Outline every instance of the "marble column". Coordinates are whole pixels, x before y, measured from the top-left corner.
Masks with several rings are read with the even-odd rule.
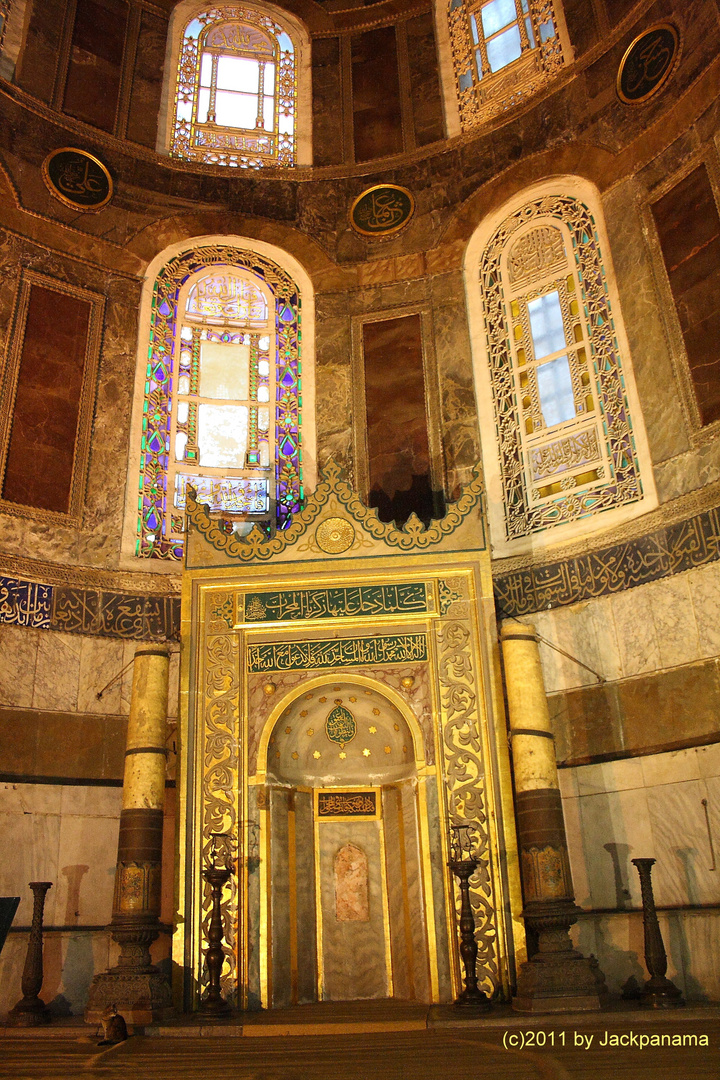
[[[587,959],[573,948],[568,931],[580,911],[575,905],[558,779],[554,742],[534,627],[507,619],[500,627],[512,747],[517,828],[524,899],[524,915],[530,948],[535,940],[538,948],[519,970],[513,1008],[522,1012],[556,1012],[597,1009],[605,1005],[607,994],[604,977],[594,958]]]
[[[96,1023],[108,1005],[114,1005],[128,1023],[143,1024],[165,1018],[171,1011],[171,992],[168,980],[152,963],[149,949],[159,932],[163,819],[165,791],[169,650],[164,644],[139,645],[135,654],[123,784],[123,793],[112,918],[108,928],[121,949],[117,966],[94,978],[85,1017],[89,1023]]]

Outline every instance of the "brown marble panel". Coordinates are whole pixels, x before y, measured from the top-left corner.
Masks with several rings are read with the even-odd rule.
[[[720,705],[720,683],[715,659],[704,663],[688,665],[645,676],[602,685],[592,686],[550,696],[548,700],[556,741],[558,761],[566,765],[663,752],[706,743],[717,739],[717,716]]]
[[[443,114],[438,75],[433,16],[428,12],[407,21],[407,39],[411,96],[413,111],[413,121],[416,144],[422,146],[443,138]]]
[[[339,37],[317,38],[312,43],[312,101],[313,123],[313,146],[314,164],[319,166],[337,164],[343,161],[343,143],[341,121],[342,83],[341,78]]]
[[[156,146],[158,117],[162,88],[162,77],[168,28],[166,20],[146,10],[142,11],[130,102],[127,132],[128,139],[152,148]]]
[[[37,285],[31,285],[30,295],[2,495],[7,501],[52,511],[67,512],[69,508],[75,443],[90,313],[90,303]]]
[[[720,219],[706,167],[701,164],[655,203],[652,208],[684,339],[689,364],[703,424],[707,424],[720,417],[720,301],[717,294],[720,281]]]
[[[378,508],[380,519],[403,521],[414,511],[421,519],[437,516],[433,500],[426,412],[420,315],[412,315],[386,320],[366,323],[363,328],[369,483],[369,504]]]
[[[563,8],[569,36],[577,58],[597,44],[599,37],[595,4],[589,4],[587,0],[563,0]],[[599,0],[598,8],[603,3]]]
[[[21,88],[44,101],[49,101],[52,95],[59,49],[60,37],[62,30],[67,0],[43,0],[43,3],[34,3],[30,5],[30,16],[23,49],[21,51],[15,77]]]
[[[398,66],[395,28],[391,26],[377,28],[353,36],[351,45],[353,110],[355,161],[361,162],[401,152],[403,145]]]
[[[108,132],[113,130],[119,90],[128,9],[127,4],[116,0],[77,0],[77,6],[63,106],[65,112]]]

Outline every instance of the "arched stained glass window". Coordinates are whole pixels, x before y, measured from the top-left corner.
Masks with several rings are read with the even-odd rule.
[[[296,47],[288,31],[273,18],[254,8],[229,4],[221,4],[199,9],[186,23],[183,30],[174,95],[174,118],[170,146],[171,155],[185,159],[239,167],[256,168],[266,165],[295,165],[296,158]]]
[[[562,38],[564,27],[560,19],[558,0],[449,0],[448,19],[461,123],[464,130],[474,127],[517,103],[538,90],[565,62]]]
[[[143,409],[136,554],[146,558],[181,559],[187,486],[197,489],[200,502],[221,513],[242,534],[255,523],[282,526],[302,505],[300,386],[300,292],[284,269],[256,253],[227,247],[213,246],[181,254],[165,265],[154,285]]]
[[[502,514],[503,543],[511,544],[558,526],[569,525],[608,510],[630,508],[644,499],[648,480],[639,463],[647,448],[640,418],[631,414],[634,386],[628,358],[623,356],[603,261],[597,224],[588,206],[571,194],[552,194],[528,200],[493,228],[481,251],[478,282],[476,261],[466,263],[478,295],[484,358],[478,395],[487,402],[490,390],[494,425],[481,415],[484,444],[490,431],[495,430],[495,446],[484,449],[496,531]]]

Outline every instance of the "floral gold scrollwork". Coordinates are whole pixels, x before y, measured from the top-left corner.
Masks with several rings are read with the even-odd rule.
[[[238,798],[239,668],[239,642],[228,625],[228,599],[233,600],[233,594],[222,592],[213,594],[208,599],[209,622],[204,657],[203,704],[204,716],[202,754],[202,865],[211,861],[214,834],[237,836],[239,816]],[[236,935],[237,881],[234,874],[223,894],[222,909],[226,958],[221,978],[224,993],[233,996],[237,983]],[[202,922],[203,940],[207,941],[211,910],[210,886],[205,884],[202,901]],[[217,612],[223,612],[223,617],[217,618]]]
[[[332,461],[322,473],[321,479],[304,509],[292,515],[289,525],[270,539],[256,525],[245,538],[224,531],[221,521],[211,516],[207,507],[198,503],[192,490],[188,488],[187,515],[192,525],[215,549],[244,562],[269,560],[297,541],[319,516],[332,495],[336,495],[356,522],[376,539],[402,551],[423,550],[432,547],[454,532],[470,512],[483,499],[484,487],[480,465],[475,466],[473,479],[464,489],[459,499],[449,506],[445,517],[425,527],[413,513],[401,530],[393,524],[380,522],[376,510],[364,506],[357,494],[341,476],[340,468]]]
[[[444,763],[447,786],[449,818],[452,825],[470,825],[472,829],[473,853],[478,862],[477,870],[470,880],[470,896],[475,920],[478,949],[477,974],[480,985],[491,995],[500,984],[498,936],[491,872],[491,849],[485,798],[485,773],[479,726],[477,689],[474,669],[471,631],[468,623],[450,619],[436,629],[437,634]]]

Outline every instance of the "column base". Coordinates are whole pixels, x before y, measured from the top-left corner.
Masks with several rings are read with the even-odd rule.
[[[657,976],[650,979],[646,982],[638,998],[638,1003],[641,1007],[648,1008],[662,1009],[684,1007],[685,1001],[679,988],[664,976]]]
[[[51,1022],[51,1015],[44,1003],[38,998],[23,999],[15,1005],[15,1007],[7,1014],[6,1023],[10,1026],[27,1027],[42,1026]]]
[[[600,1010],[608,1004],[608,994],[603,974],[594,958],[587,958],[574,950],[559,955],[543,956],[537,955],[522,965],[518,976],[517,993],[511,1005],[515,1011],[526,1013],[553,1013]]]
[[[91,984],[88,1003],[85,1013],[85,1022],[91,1024],[99,1024],[109,1006],[114,1006],[128,1024],[142,1025],[166,1021],[174,1015],[171,987],[166,976],[155,969],[155,971],[136,973],[111,971],[97,975]]]
[[[608,1004],[608,993],[604,976],[595,957],[586,958],[572,946],[568,928],[577,920],[578,909],[570,899],[555,901],[538,901],[528,905],[523,914],[528,927],[538,934],[538,952],[522,965],[518,974],[517,992],[512,1004],[514,1011],[526,1013],[555,1013],[600,1010]]]

